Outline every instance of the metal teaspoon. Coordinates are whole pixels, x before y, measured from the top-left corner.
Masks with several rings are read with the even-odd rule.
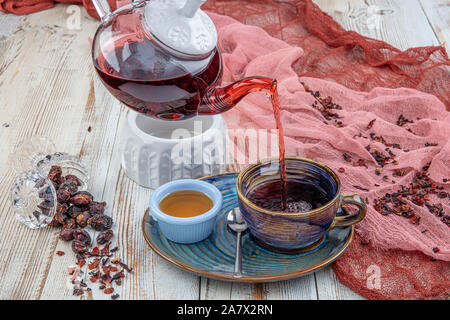
[[[242,265],[241,242],[241,238],[242,232],[244,232],[248,227],[246,223],[243,219],[239,208],[237,206],[228,212],[227,218],[227,224],[231,230],[235,231],[237,234],[236,246],[235,265],[233,277],[237,278],[242,277]]]

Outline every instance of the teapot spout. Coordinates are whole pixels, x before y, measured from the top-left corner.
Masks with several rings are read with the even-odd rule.
[[[244,78],[222,88],[214,88],[205,95],[201,104],[198,109],[198,113],[204,115],[208,114],[210,115],[222,113],[232,108],[242,100],[247,94],[254,92],[264,92],[272,95],[276,89],[277,83],[275,79],[259,76],[254,76],[250,77]]]

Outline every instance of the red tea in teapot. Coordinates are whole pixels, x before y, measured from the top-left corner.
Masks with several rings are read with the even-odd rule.
[[[197,111],[209,86],[215,86],[220,84],[222,72],[220,54],[216,49],[207,60],[195,61],[183,61],[183,65],[177,63],[177,60],[158,49],[148,38],[138,41],[127,39],[119,46],[112,48],[98,56],[95,60],[95,67],[101,79],[109,91],[119,100],[137,112],[152,116],[169,120],[175,120],[188,118],[197,115]]]

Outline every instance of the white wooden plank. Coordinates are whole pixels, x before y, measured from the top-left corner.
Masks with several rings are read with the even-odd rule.
[[[414,47],[421,46],[438,45],[439,42],[428,22],[425,14],[418,0],[350,0],[344,1],[322,0],[313,0],[321,9],[329,14],[347,30],[353,30],[363,35],[384,41],[402,50]],[[428,0],[424,2],[433,2]]]
[[[10,15],[1,16],[1,22],[7,24],[0,41],[2,49],[1,56],[1,72],[0,76],[1,90],[0,102],[2,118],[9,125],[2,132],[1,152],[0,176],[2,176],[0,203],[1,212],[0,221],[2,248],[0,254],[0,299],[11,299],[38,298],[45,282],[57,242],[55,230],[49,228],[37,231],[29,230],[14,219],[9,202],[9,187],[14,178],[13,163],[7,161],[17,142],[32,134],[44,134],[55,138],[55,143],[71,142],[70,131],[60,132],[61,125],[65,119],[63,114],[58,112],[62,107],[74,112],[73,105],[60,100],[63,92],[54,89],[59,77],[63,74],[62,69],[68,46],[74,37],[59,38],[52,28],[39,28],[29,22],[34,20],[32,16],[18,18]],[[44,53],[43,49],[54,43],[59,43],[62,49]],[[8,24],[7,21],[20,21],[20,25]],[[23,72],[23,65],[27,66],[27,72]],[[68,152],[74,152],[69,147]]]
[[[91,178],[88,186],[89,190],[93,195],[95,200],[108,202],[107,213],[114,217],[114,209],[112,206],[113,194],[109,195],[104,195],[105,184],[108,175],[113,147],[121,109],[120,105],[117,101],[104,91],[100,84],[94,78],[93,70],[90,70],[88,78],[86,82],[87,86],[85,92],[80,98],[85,101],[85,111],[80,122],[78,131],[74,134],[78,136],[82,142],[77,144],[79,149],[76,153],[87,167]],[[64,291],[66,298],[73,298],[72,294],[71,287],[66,285],[62,288],[64,278],[67,278],[67,267],[73,265],[75,260],[69,243],[63,241],[59,241],[56,249],[68,253],[63,257],[55,257],[52,262],[48,278],[43,289],[41,299],[54,299]],[[91,236],[95,238],[95,233],[91,231]],[[117,222],[114,230],[117,234]],[[84,272],[88,272],[85,265]],[[85,282],[89,283],[89,279],[85,279]],[[90,132],[87,130],[90,126]],[[72,79],[76,81],[80,79]]]
[[[278,300],[316,300],[318,299],[314,274],[310,274],[296,279],[288,280],[279,282],[269,283],[264,286],[267,292],[267,299]]]
[[[436,36],[442,45],[443,44],[446,48],[448,53],[450,46],[450,29],[449,25],[450,21],[450,2],[447,0],[419,0],[431,26]]]
[[[339,282],[331,267],[328,267],[316,272],[315,273],[317,283],[318,299],[321,300],[360,300],[364,299],[364,298]]]
[[[57,145],[58,150],[81,156],[90,173],[95,171],[95,179],[90,179],[89,188],[97,200],[101,195],[106,177],[109,159],[112,146],[107,143],[103,143],[103,139],[114,137],[119,111],[119,103],[103,93],[98,106],[94,107],[92,97],[94,93],[93,80],[94,72],[90,58],[90,44],[87,39],[94,34],[98,23],[93,20],[86,20],[80,30],[69,30],[66,25],[66,6],[58,6],[51,11],[57,11],[52,16],[54,20],[43,18],[51,13],[47,11],[28,16],[34,29],[39,27],[46,29],[51,26],[58,39],[62,40],[71,36],[73,40],[67,47],[67,54],[62,58],[61,75],[55,83],[55,91],[59,95],[49,100],[48,105],[58,105],[63,107],[57,111],[63,118],[58,134],[66,133],[71,136]],[[69,244],[59,240],[54,251],[60,250],[67,253],[64,257],[53,256],[45,283],[40,292],[39,298],[44,299],[80,299],[73,296],[71,287],[68,281],[67,267],[73,265],[75,260]],[[52,73],[53,65],[46,60],[49,52],[60,51],[61,43],[56,40],[53,45],[47,44],[41,49],[42,55],[35,54],[44,68]],[[86,128],[90,125],[93,129],[89,134]],[[90,145],[97,145],[91,152]],[[36,77],[40,77],[41,73],[36,72]],[[106,163],[106,165],[98,165],[98,163]],[[48,135],[54,140],[54,135]],[[116,112],[109,112],[108,108]],[[64,107],[70,104],[70,108]]]
[[[201,293],[200,298],[206,300],[225,300],[229,299],[244,300],[256,299],[257,300],[265,299],[272,300],[317,300],[317,295],[315,281],[313,274],[299,278],[277,282],[252,284],[228,282],[204,278],[201,279]]]

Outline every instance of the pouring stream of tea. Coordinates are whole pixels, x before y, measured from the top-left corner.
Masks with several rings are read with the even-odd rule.
[[[277,128],[278,132],[279,152],[280,176],[281,181],[282,185],[282,209],[284,212],[287,208],[287,179],[286,175],[285,152],[284,133],[282,124],[278,93],[277,88],[277,84],[276,80],[273,80],[270,92],[270,97],[273,108]]]
[[[278,93],[276,80],[268,77],[253,76],[239,81],[233,85],[222,88],[215,88],[213,93],[207,96],[211,97],[209,102],[210,114],[217,114],[230,109],[238,103],[247,94],[251,92],[263,92],[268,94],[272,105],[278,133],[280,177],[281,183],[281,199],[282,211],[287,210],[287,180],[286,175],[285,152],[284,133],[282,124]],[[206,113],[203,109],[202,113]]]

